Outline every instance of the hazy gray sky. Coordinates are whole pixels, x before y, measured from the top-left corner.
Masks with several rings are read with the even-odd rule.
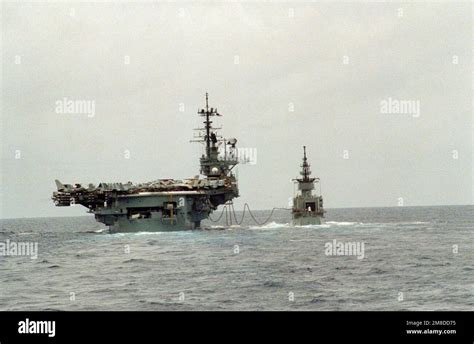
[[[397,206],[402,198],[404,205],[473,204],[472,45],[472,5],[468,3],[441,4],[371,3],[175,3],[2,3],[2,20],[1,217],[83,215],[84,207],[56,208],[50,199],[56,177],[64,182],[142,182],[160,178],[186,178],[198,174],[199,145],[188,142],[200,120],[195,111],[203,105],[205,92],[210,92],[210,103],[222,112],[223,135],[238,138],[238,147],[257,148],[257,164],[238,166],[241,197],[235,202],[238,210],[247,201],[253,209],[268,209],[274,206],[286,206],[294,191],[290,179],[298,175],[303,145],[307,145],[313,174],[321,178],[325,207]],[[65,99],[95,101],[95,115],[57,113],[57,102]],[[394,101],[411,101],[412,109],[393,108]],[[392,102],[388,113],[382,108],[390,98]],[[124,159],[128,149],[131,159]]]

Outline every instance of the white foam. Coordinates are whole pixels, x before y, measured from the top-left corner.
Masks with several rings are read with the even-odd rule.
[[[212,230],[223,230],[227,229],[227,227],[220,225],[212,225],[214,226],[206,227],[203,229]]]
[[[218,225],[214,225],[207,228],[208,229],[223,230],[227,230],[238,229],[243,228],[239,225],[235,224],[235,225],[226,226]]]
[[[250,226],[249,229],[273,229],[289,227],[289,224],[287,223],[283,224],[281,223],[277,223],[273,221],[267,224],[259,226]]]
[[[160,235],[165,233],[167,232],[151,232],[143,231],[141,232],[131,233],[136,236],[151,235]]]
[[[329,228],[332,226],[329,224],[320,224],[318,225],[314,224],[310,224],[308,225],[296,225],[292,227],[297,228],[315,228],[313,229],[322,228]]]
[[[102,228],[104,229],[99,229],[95,231],[92,232],[96,233],[103,233],[104,231],[108,231],[108,229],[106,228]]]
[[[152,232],[143,231],[139,232],[130,232],[112,233],[111,232],[110,237],[114,238],[129,237],[143,236],[156,235],[161,235],[167,233],[172,233],[170,232]]]
[[[343,226],[360,225],[364,223],[352,222],[342,222],[332,221],[328,221],[324,223],[330,225]]]

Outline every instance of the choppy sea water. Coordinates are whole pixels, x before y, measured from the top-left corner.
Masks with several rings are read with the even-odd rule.
[[[474,206],[451,206],[447,207],[413,207],[346,209],[328,209],[326,223],[318,226],[291,227],[289,212],[276,211],[270,223],[256,226],[249,217],[240,226],[206,222],[206,230],[159,233],[107,234],[103,226],[90,217],[14,219],[0,220],[0,242],[38,242],[38,259],[31,259],[27,256],[0,256],[0,310],[350,310],[474,310]],[[344,243],[364,243],[364,259],[352,255],[326,255],[326,244],[334,240]],[[267,218],[269,211],[254,212],[259,222]]]

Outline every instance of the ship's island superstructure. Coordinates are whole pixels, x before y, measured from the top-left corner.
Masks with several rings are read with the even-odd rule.
[[[232,170],[238,163],[236,145],[237,139],[226,139],[216,133],[219,128],[213,128],[211,118],[220,115],[215,108],[209,108],[207,92],[205,108],[198,111],[198,115],[204,118],[204,127],[196,129],[198,134],[192,142],[201,142],[205,144],[205,153],[200,157],[201,176],[183,180],[161,179],[141,184],[123,183],[101,183],[97,186],[90,184],[86,187],[79,184],[63,184],[56,179],[57,191],[53,193],[52,198],[56,206],[67,206],[79,204],[89,209],[89,212],[94,214],[97,221],[109,226],[110,232],[161,231],[168,231],[194,229],[201,227],[201,221],[208,218],[210,214],[219,206],[239,196],[237,180]]]
[[[322,224],[324,215],[323,200],[322,196],[313,195],[314,184],[319,182],[319,178],[312,178],[311,175],[310,165],[307,160],[306,151],[306,146],[303,146],[304,151],[303,162],[301,166],[302,169],[300,173],[301,178],[293,179],[298,185],[299,194],[293,199],[292,216],[293,225],[301,226],[302,225]]]

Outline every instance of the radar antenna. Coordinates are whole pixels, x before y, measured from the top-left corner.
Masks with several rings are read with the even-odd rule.
[[[227,146],[229,146],[229,150],[235,153],[235,144],[237,140],[233,139],[228,140],[217,134],[217,130],[222,129],[213,127],[212,124],[211,117],[216,116],[221,116],[217,109],[218,108],[209,107],[209,96],[206,91],[206,101],[205,108],[198,110],[198,115],[205,117],[203,128],[198,128],[195,130],[199,130],[204,133],[204,138],[200,134],[196,139],[191,141],[204,142],[205,144],[205,153],[201,158],[201,173],[207,176],[218,176],[222,174],[226,175],[238,162],[235,158],[227,158]],[[223,143],[224,155],[224,159],[220,159],[219,156],[218,142]]]

